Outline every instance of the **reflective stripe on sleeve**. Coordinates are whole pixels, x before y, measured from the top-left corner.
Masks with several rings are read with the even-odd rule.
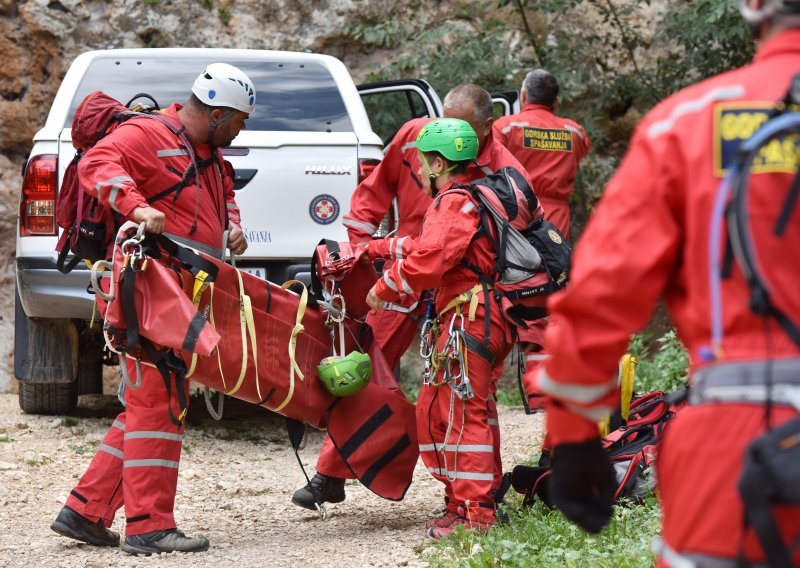
[[[113,421],[112,427],[125,431],[126,430],[126,426],[123,422],[116,420]]]
[[[573,413],[581,416],[591,421],[601,421],[606,419],[614,410],[614,408],[607,406],[600,406],[584,407],[565,403],[564,405],[566,409]]]
[[[745,90],[742,85],[730,85],[718,87],[707,92],[700,97],[692,100],[686,101],[673,108],[670,114],[667,118],[653,123],[647,130],[647,138],[653,139],[670,131],[673,127],[678,119],[685,115],[699,112],[715,101],[732,99],[744,96]]]
[[[173,149],[163,149],[157,151],[157,157],[160,158],[180,156],[188,156],[190,155],[188,150],[183,148],[177,148]]]
[[[488,419],[487,420],[487,424],[490,426],[499,426],[499,421],[498,419],[490,418]]]
[[[396,271],[397,276],[399,280],[399,284],[405,294],[413,294],[414,292],[413,288],[409,285],[403,276],[402,273],[403,260],[399,260],[394,268]]]
[[[133,182],[132,178],[125,176],[118,176],[102,182],[98,182],[96,186],[96,190],[99,196],[103,186],[111,185],[108,202],[114,210],[118,212],[119,211],[116,205],[116,200],[118,192],[121,187],[120,182],[124,182],[128,181]]]
[[[534,362],[546,360],[550,358],[550,354],[544,353],[545,354],[539,353],[530,353],[526,355],[526,362]]]
[[[604,384],[596,385],[588,385],[571,383],[557,382],[550,378],[545,369],[541,369],[539,376],[539,387],[542,392],[550,395],[555,398],[580,404],[590,404],[600,399],[616,388],[618,379],[615,375],[611,380]]]
[[[529,123],[525,121],[521,121],[523,122],[513,122],[509,123],[506,127],[503,128],[501,132],[505,134],[509,132],[513,127],[522,127],[529,126]]]
[[[476,208],[475,204],[472,202],[470,202],[466,204],[461,208],[461,212],[466,214]]]
[[[137,467],[163,467],[167,468],[178,469],[179,465],[178,461],[159,459],[139,459],[137,460],[125,460],[123,466],[124,468]]]
[[[403,246],[404,242],[407,237],[400,238],[394,239],[396,241],[394,246],[395,250],[395,258],[399,260],[403,260]]]
[[[390,271],[386,270],[383,274],[383,279],[386,284],[390,289],[396,293],[399,293],[399,290],[397,286],[391,278],[390,275]]]
[[[123,459],[123,452],[120,450],[104,443],[99,446],[99,450],[110,454],[115,457],[119,459]]]
[[[162,439],[174,441],[183,441],[184,435],[155,431],[137,431],[135,432],[127,432],[124,436],[124,440],[135,439]]]
[[[345,217],[343,220],[343,226],[353,229],[358,230],[370,235],[374,234],[377,231],[378,227],[370,223],[365,222],[356,220],[351,218]]]
[[[583,140],[584,136],[580,129],[568,124],[565,124],[564,127],[567,130],[576,134]]]
[[[416,146],[416,141],[410,141],[401,147],[401,153],[403,153],[410,149],[416,149],[417,145]]]

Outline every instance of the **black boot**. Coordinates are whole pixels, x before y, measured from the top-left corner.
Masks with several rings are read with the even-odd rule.
[[[345,500],[345,493],[344,489],[345,479],[330,477],[317,473],[307,485],[295,491],[292,498],[292,503],[299,506],[316,512],[315,498],[322,503],[339,503]]]
[[[121,547],[124,552],[135,555],[142,554],[146,555],[165,552],[202,552],[209,549],[209,540],[202,536],[194,537],[188,537],[182,532],[175,529],[168,530],[160,530],[133,536],[127,536]]]
[[[52,530],[63,536],[93,545],[100,546],[119,546],[119,534],[108,529],[99,521],[93,522],[79,514],[68,506],[64,506],[51,526]]]

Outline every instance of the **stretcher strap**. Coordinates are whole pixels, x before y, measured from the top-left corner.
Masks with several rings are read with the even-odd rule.
[[[290,401],[294,394],[295,380],[295,373],[302,381],[305,377],[296,360],[296,350],[297,336],[304,331],[304,327],[301,323],[305,313],[308,299],[308,292],[306,286],[298,280],[291,280],[286,282],[282,286],[283,289],[288,289],[292,284],[299,283],[302,287],[302,291],[298,308],[295,325],[292,331],[288,347],[288,352],[290,360],[290,377],[289,390],[284,401],[272,410],[276,412],[281,411]]]
[[[468,317],[469,321],[475,321],[476,313],[479,300],[478,293],[484,290],[484,284],[478,284],[467,291],[459,295],[448,303],[443,310],[440,311],[438,315],[441,317],[451,310],[459,306],[469,303]],[[485,286],[487,291],[493,288],[490,286]]]
[[[238,391],[243,383],[246,374],[248,358],[248,350],[247,346],[248,332],[251,342],[256,373],[255,379],[257,388],[258,396],[261,397],[258,376],[254,321],[252,309],[251,299],[245,292],[241,272],[237,269],[237,275],[239,284],[240,298],[240,316],[241,330],[242,352],[242,364],[240,374],[234,387],[225,394],[232,395]]]
[[[209,281],[209,274],[203,270],[199,270],[195,275],[195,279],[193,285],[192,299],[194,307],[198,309],[202,295],[207,288],[211,285],[212,289],[209,311],[209,317],[212,327],[214,327],[213,316],[213,312],[211,309],[211,301],[213,301],[213,280]],[[196,368],[198,357],[197,353],[193,351],[190,365],[187,372],[186,378],[190,378],[193,374]],[[219,350],[217,349],[218,359],[219,357]],[[223,378],[223,387],[224,385],[224,376]]]

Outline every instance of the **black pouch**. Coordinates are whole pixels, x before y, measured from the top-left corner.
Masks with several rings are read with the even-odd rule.
[[[76,240],[72,247],[72,252],[79,257],[94,262],[105,259],[107,255],[107,233],[105,223],[100,223],[89,220],[83,220],[78,228],[78,232]]]
[[[792,568],[791,553],[783,541],[771,509],[775,505],[800,505],[800,418],[796,418],[768,432],[752,441],[746,451],[744,465],[739,482],[739,491],[744,503],[747,526],[752,526],[765,553],[769,565],[774,568]]]
[[[541,256],[543,265],[552,280],[553,291],[563,288],[567,283],[571,266],[572,249],[566,238],[555,225],[541,218],[536,220],[522,232],[526,239],[534,246]]]

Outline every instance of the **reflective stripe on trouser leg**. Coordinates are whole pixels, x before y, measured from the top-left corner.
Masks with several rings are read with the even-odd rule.
[[[173,513],[183,435],[183,426],[177,427],[169,420],[168,405],[171,402],[174,416],[179,414],[176,391],[173,376],[172,402],[167,400],[166,388],[158,371],[148,366],[142,366],[143,386],[136,390],[130,389],[126,391],[127,413],[123,470],[123,482],[127,535],[136,535],[158,530],[176,528]],[[184,386],[188,394],[188,380]]]
[[[94,522],[101,519],[106,527],[111,527],[116,511],[123,505],[123,488],[122,490],[124,434],[126,427],[126,412],[122,412],[117,417],[108,431],[85,473],[70,493],[65,504],[80,514]]]
[[[492,368],[487,361],[472,352],[467,352],[468,375],[475,393],[474,397],[465,401],[451,397],[452,390],[446,385],[438,387],[422,386],[417,405],[418,432],[421,456],[426,467],[433,476],[450,487],[454,501],[459,505],[491,502],[493,489],[500,480],[495,480],[495,453],[494,438],[489,423],[489,401],[493,396]],[[502,361],[507,351],[504,340],[504,328],[493,323],[490,334],[492,351],[498,354],[497,360]],[[494,509],[481,507],[472,507],[467,511],[472,520],[491,524],[495,521]],[[468,333],[477,339],[482,340],[484,323],[482,306],[475,320],[468,323]],[[437,347],[440,352],[447,337],[443,333]],[[452,419],[453,423],[447,438],[448,424],[451,418],[451,399],[453,405]],[[447,329],[449,322],[444,321],[441,328]]]

